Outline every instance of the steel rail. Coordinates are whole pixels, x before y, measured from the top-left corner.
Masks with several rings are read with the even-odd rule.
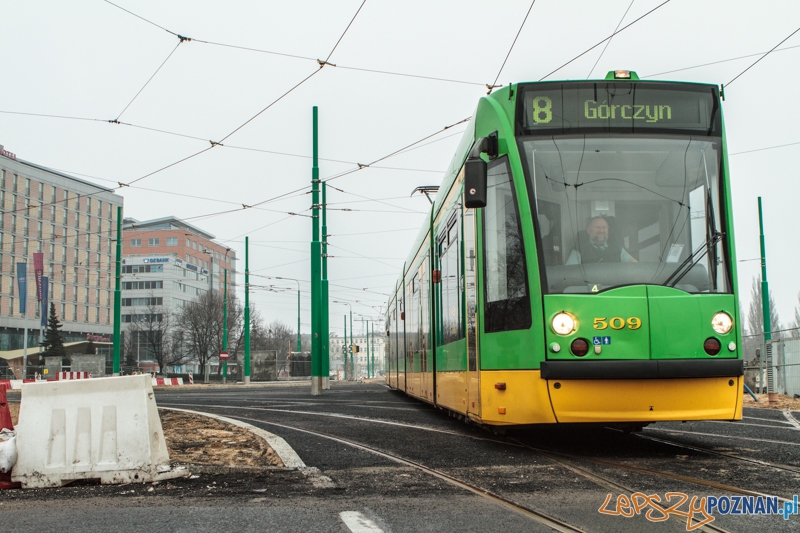
[[[781,465],[760,460],[741,456],[731,453],[726,453],[697,446],[678,442],[662,438],[636,433],[634,436],[641,439],[648,440],[680,448],[699,452],[711,455],[715,455],[750,463],[783,471],[800,474],[800,468],[785,465]],[[613,428],[607,428],[615,431]]]
[[[539,511],[535,510],[504,497],[488,489],[483,488],[452,476],[440,470],[432,468],[412,460],[398,456],[393,453],[350,440],[324,433],[300,428],[283,424],[238,416],[230,416],[240,420],[275,426],[328,439],[379,456],[397,463],[415,468],[457,487],[468,491],[534,520],[557,531],[566,533],[573,532],[584,533],[584,529]]]

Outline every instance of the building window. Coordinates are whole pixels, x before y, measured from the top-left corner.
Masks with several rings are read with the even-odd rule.
[[[55,203],[56,201],[56,194],[57,188],[54,186],[52,186],[51,189],[51,203]]]
[[[178,238],[176,237],[168,237],[166,240],[166,245],[169,246],[178,246]]]
[[[29,254],[29,241],[28,239],[24,239],[24,241],[23,256],[27,258]]]
[[[39,199],[43,199],[43,191],[44,191],[43,187],[43,183],[40,182],[38,185],[38,195]]]
[[[30,196],[30,179],[26,178],[25,183],[25,194],[26,196]]]
[[[91,214],[92,210],[91,203],[92,205],[92,200],[90,196],[88,199],[87,197],[87,210],[86,208],[87,213]]]
[[[130,246],[133,247],[141,247],[142,243],[142,240],[139,238],[135,238],[137,239],[131,239],[130,242]]]
[[[187,238],[186,241],[186,246],[187,248],[191,246],[191,242],[190,239]]]
[[[17,233],[17,217],[16,215],[12,215],[12,233]]]
[[[153,247],[160,246],[160,238],[148,238],[148,245],[149,247]]]
[[[26,218],[24,220],[24,229],[23,234],[26,236],[28,236],[29,232],[29,220],[30,219]]]
[[[37,222],[37,234],[39,239],[43,238],[42,237],[42,222]]]
[[[192,248],[196,250],[197,249],[197,245],[196,241],[192,241]]]

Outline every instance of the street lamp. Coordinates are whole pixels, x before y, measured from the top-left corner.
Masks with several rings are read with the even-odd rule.
[[[297,353],[301,352],[301,331],[300,333],[301,322],[300,311],[301,313],[300,302],[300,284],[299,280],[293,278],[283,277],[274,277],[274,279],[287,280],[295,281],[297,284],[297,306],[298,310],[297,319]]]
[[[331,302],[346,305],[350,308],[350,329],[351,335],[350,340],[350,344],[352,344],[353,333],[352,306],[350,302],[336,301],[335,300]],[[347,352],[346,350],[344,357],[346,380],[347,378]],[[351,351],[351,363],[354,355]],[[347,343],[346,334],[345,330],[345,343]],[[352,374],[351,377],[352,379]],[[346,326],[346,322],[345,325]]]

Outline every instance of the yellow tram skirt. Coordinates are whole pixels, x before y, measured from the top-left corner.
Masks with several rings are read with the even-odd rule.
[[[548,380],[548,388],[556,419],[561,423],[678,421],[691,420],[740,420],[742,416],[743,381],[741,377],[627,380]]]

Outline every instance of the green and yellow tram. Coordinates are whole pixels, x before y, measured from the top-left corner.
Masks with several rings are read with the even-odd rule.
[[[487,425],[614,422],[637,425],[663,420],[741,419],[743,389],[733,230],[726,144],[717,85],[640,80],[634,71],[615,71],[602,80],[526,83],[512,84],[481,99],[432,206],[429,222],[422,228],[388,304],[386,381],[390,387]]]

